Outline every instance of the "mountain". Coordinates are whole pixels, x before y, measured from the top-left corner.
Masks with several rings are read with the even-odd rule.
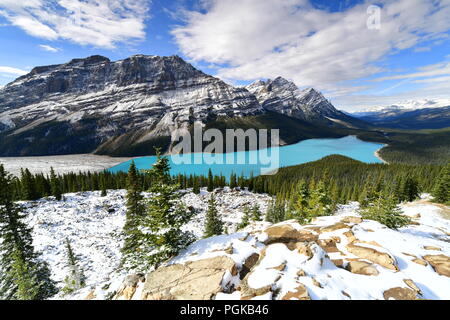
[[[352,127],[359,128],[368,126],[368,124],[354,118],[338,110],[319,92],[312,88],[301,90],[293,83],[281,77],[272,80],[262,81],[257,81],[246,87],[249,91],[255,95],[264,109],[287,115],[294,118],[306,121],[329,126],[346,127]]]
[[[126,59],[113,62],[103,56],[93,56],[83,59],[76,59],[64,64],[36,67],[29,73],[0,89],[0,156],[29,156],[92,153],[119,156],[137,156],[153,154],[153,146],[162,146],[166,150],[171,146],[173,134],[179,130],[191,130],[194,122],[199,121],[210,126],[221,125],[234,119],[250,119],[260,127],[270,123],[270,128],[282,128],[293,117],[297,122],[280,134],[290,143],[306,138],[334,135],[331,129],[321,129],[322,126],[352,127],[364,123],[338,111],[318,92],[313,89],[301,91],[292,83],[280,78],[273,81],[256,83],[246,88],[231,86],[219,79],[204,73],[177,56],[168,57],[136,55]],[[309,132],[304,135],[303,128]]]
[[[353,113],[353,116],[365,121],[369,122],[378,127],[405,129],[415,130],[422,129],[438,129],[450,127],[450,106],[445,107],[431,108],[421,108],[414,110],[396,107],[385,108],[378,111]]]

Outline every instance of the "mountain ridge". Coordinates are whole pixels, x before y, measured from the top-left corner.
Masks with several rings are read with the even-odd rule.
[[[360,126],[363,122],[350,117],[339,111],[320,93],[313,89],[299,90],[294,83],[279,77],[270,83],[271,97],[277,101],[269,101],[245,88],[232,86],[199,70],[176,55],[166,57],[139,55],[116,61],[97,55],[81,59],[73,59],[67,63],[33,68],[30,73],[18,78],[0,90],[0,156],[28,156],[80,153],[93,153],[121,155],[145,155],[146,150],[150,155],[154,145],[170,146],[173,134],[182,130],[189,130],[196,121],[206,124],[221,118],[235,118],[264,115],[269,110],[321,126],[345,128]],[[290,108],[294,110],[290,113],[285,111]],[[280,95],[274,97],[273,91]]]

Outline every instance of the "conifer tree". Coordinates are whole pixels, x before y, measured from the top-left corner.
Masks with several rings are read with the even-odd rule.
[[[70,243],[68,239],[66,238],[65,242],[67,258],[67,268],[69,269],[69,273],[64,280],[65,286],[62,290],[65,294],[69,294],[80,289],[84,287],[86,279],[83,272],[79,266],[79,262],[78,258],[74,253]]]
[[[238,225],[237,230],[242,229],[248,226],[250,222],[252,214],[251,209],[248,204],[244,207],[242,220],[241,223]]]
[[[122,264],[126,263],[129,255],[133,255],[137,252],[139,245],[139,241],[141,237],[139,230],[139,227],[145,214],[145,206],[144,206],[141,186],[138,175],[137,169],[133,160],[128,171],[127,180],[127,184],[126,207],[127,207],[125,224],[123,229],[124,239],[124,245],[122,249]]]
[[[39,196],[36,190],[35,180],[33,176],[28,169],[26,169],[21,171],[22,196],[23,201],[24,200],[31,200],[31,201],[39,199]]]
[[[21,208],[15,204],[12,198],[12,193],[13,178],[5,171],[3,166],[0,164],[0,271],[0,299],[27,300],[39,300],[48,298],[57,293],[55,284],[50,278],[50,272],[47,264],[39,260],[38,254],[33,250],[31,230],[24,222],[24,217],[21,213]]]
[[[266,214],[266,221],[273,223],[276,223],[284,221],[286,216],[285,208],[285,204],[284,201],[276,200],[272,200]]]
[[[401,201],[406,201],[411,202],[418,198],[420,193],[419,186],[417,180],[409,176],[403,181],[400,192],[401,192],[400,202]]]
[[[361,215],[364,219],[368,219],[377,221],[387,226],[388,228],[395,229],[405,226],[410,223],[409,217],[403,215],[399,207],[394,195],[389,195],[383,194],[376,198],[373,203],[366,208],[362,210]]]
[[[200,194],[200,190],[199,179],[195,176],[194,175],[193,182],[193,193],[196,194]]]
[[[51,193],[56,199],[58,201],[60,201],[62,198],[62,194],[59,181],[58,180],[54,170],[52,166],[51,168],[50,175]]]
[[[259,207],[258,204],[255,203],[251,210],[251,217],[253,221],[260,221],[262,220],[261,216],[261,212]]]
[[[208,175],[207,190],[208,192],[212,192],[214,190],[214,186],[213,175],[211,169],[208,170]]]
[[[147,210],[142,219],[138,229],[138,250],[132,252],[128,254],[127,267],[147,272],[151,267],[156,267],[161,263],[176,255],[181,250],[191,243],[195,239],[191,233],[182,231],[182,227],[191,220],[194,213],[183,206],[180,200],[182,195],[178,192],[179,186],[173,183],[170,174],[170,167],[167,157],[162,157],[159,149],[157,149],[157,160],[152,169],[148,171],[152,178],[152,184],[149,190],[151,195],[147,201]]]
[[[235,174],[233,172],[230,176],[230,185],[229,185],[231,189],[232,189],[237,187],[237,183],[236,179],[237,179]]]
[[[435,184],[434,189],[432,194],[434,198],[434,200],[440,203],[449,203],[450,201],[450,163],[448,163],[442,170]]]
[[[204,238],[207,238],[223,234],[223,229],[224,229],[222,220],[220,219],[216,205],[214,195],[211,195],[210,199],[208,203],[208,207],[206,215],[205,229]]]

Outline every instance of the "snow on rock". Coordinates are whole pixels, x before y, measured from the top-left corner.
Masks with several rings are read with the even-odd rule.
[[[311,224],[302,226],[294,221],[287,221],[268,228],[264,223],[253,224],[241,232],[201,240],[193,244],[168,264],[182,266],[194,261],[205,264],[220,256],[231,258],[234,262],[239,276],[224,275],[223,280],[223,290],[214,296],[219,300],[250,299],[292,299],[296,300],[319,299],[359,300],[364,299],[450,299],[450,228],[449,221],[442,214],[450,208],[430,203],[425,204],[420,201],[402,205],[406,215],[414,214],[412,225],[396,230],[389,229],[377,222],[361,219],[357,211],[358,203],[340,206],[336,215],[315,219]],[[174,287],[169,290],[175,293],[178,288]],[[425,263],[417,263],[418,258]],[[135,295],[132,299],[140,299]],[[198,279],[200,285],[203,279]]]
[[[334,216],[316,218],[310,225],[300,225],[294,221],[288,221],[275,225],[265,222],[254,222],[244,229],[236,232],[236,226],[241,220],[245,205],[257,203],[264,214],[271,199],[267,196],[226,188],[215,192],[219,212],[230,234],[198,240],[157,270],[175,272],[178,268],[189,275],[189,265],[206,267],[205,275],[215,283],[206,285],[202,279],[194,277],[183,279],[185,287],[167,287],[165,292],[159,292],[146,281],[152,273],[145,275],[128,275],[119,269],[122,242],[121,233],[125,218],[125,190],[109,191],[107,197],[101,197],[99,192],[86,192],[65,195],[65,201],[55,201],[51,198],[32,202],[23,202],[29,224],[33,227],[34,245],[42,254],[42,258],[49,263],[53,278],[60,283],[67,274],[64,240],[69,239],[75,252],[80,258],[80,264],[87,277],[87,286],[71,296],[57,295],[55,299],[117,299],[134,300],[169,296],[173,298],[190,296],[185,289],[191,285],[209,292],[196,291],[195,296],[219,299],[396,299],[450,299],[450,232],[449,207],[431,203],[428,197],[401,206],[405,214],[411,217],[413,223],[398,230],[392,230],[374,221],[362,219],[358,213],[359,205],[355,202],[340,206]],[[199,196],[185,190],[182,200],[185,204],[198,212],[194,219],[184,227],[200,238],[203,234],[204,218],[210,194],[203,189]],[[212,266],[223,260],[227,262],[227,268],[223,269]],[[222,272],[218,277],[214,270]]]
[[[48,198],[30,202],[21,202],[25,209],[28,223],[33,229],[34,247],[42,253],[42,259],[49,263],[54,280],[61,284],[67,274],[65,240],[69,239],[75,253],[79,256],[80,266],[87,278],[87,287],[76,294],[73,298],[84,298],[90,295],[98,299],[107,298],[119,288],[126,274],[121,271],[117,271],[120,263],[122,242],[121,232],[124,224],[126,211],[125,202],[126,190],[109,190],[106,197],[101,197],[99,192],[87,192],[64,194],[64,201],[56,201],[52,198]],[[258,203],[264,214],[271,199],[268,195],[253,194],[245,191],[234,191],[227,188],[216,192],[216,199],[218,211],[229,230],[234,233],[237,224],[242,221],[244,205]],[[183,228],[195,234],[200,239],[203,235],[205,215],[210,194],[203,189],[200,196],[186,191],[182,199],[184,204],[195,209],[198,213],[190,223]],[[243,252],[241,255],[245,255],[245,248],[241,248]]]

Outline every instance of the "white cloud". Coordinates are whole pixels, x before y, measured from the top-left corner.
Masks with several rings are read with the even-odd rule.
[[[150,1],[146,0],[24,0],[20,1],[14,0],[0,0],[0,15],[6,18],[11,24],[21,28],[30,35],[48,40],[67,39],[82,45],[91,45],[111,49],[115,47],[117,43],[145,39],[145,21],[148,16]]]
[[[0,74],[5,74],[9,75],[20,76],[28,73],[28,71],[23,70],[16,68],[5,66],[0,66]]]
[[[58,48],[56,48],[49,45],[41,45],[43,44],[39,45],[39,46],[42,50],[54,53],[58,52],[61,50]]]
[[[176,27],[172,32],[181,51],[191,59],[216,63],[219,77],[236,80],[251,80],[281,76],[292,80],[299,86],[313,86],[336,97],[368,88],[360,79],[372,76],[382,71],[388,71],[380,64],[387,55],[404,49],[416,47],[425,41],[445,38],[445,34],[450,28],[450,4],[448,0],[388,0],[376,1],[382,5],[380,30],[372,30],[367,27],[368,14],[367,9],[373,2],[368,1],[341,12],[331,12],[313,7],[308,0],[240,0],[238,5],[234,1],[222,0],[203,0],[204,7],[198,10],[185,12],[183,25]],[[367,82],[371,86],[375,86],[375,82]],[[424,70],[420,72],[437,72]]]

